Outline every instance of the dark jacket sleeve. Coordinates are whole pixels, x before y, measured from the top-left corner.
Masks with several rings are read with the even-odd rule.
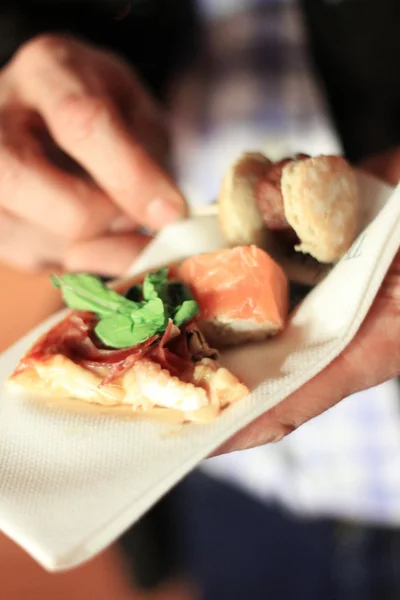
[[[190,55],[194,51],[199,38],[199,29],[193,0],[143,0],[132,2],[117,0],[62,0],[34,1],[2,0],[0,10],[0,64],[4,65],[18,48],[26,41],[40,33],[51,32],[72,34],[109,48],[121,54],[133,64],[155,95],[163,99],[166,84],[172,75]]]

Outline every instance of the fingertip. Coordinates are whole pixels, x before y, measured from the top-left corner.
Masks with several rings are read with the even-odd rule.
[[[114,219],[110,223],[108,229],[109,232],[115,234],[132,232],[137,229],[137,225],[128,215],[120,214]]]
[[[187,206],[182,197],[174,198],[170,196],[169,198],[157,197],[153,198],[147,205],[146,210],[146,225],[152,230],[158,230],[179,220],[186,218],[188,214]]]
[[[129,268],[137,257],[148,243],[150,238],[142,234],[136,233],[135,234],[115,235],[106,236],[86,241],[78,242],[72,245],[66,254],[64,264],[68,271],[75,272],[90,272],[105,276],[118,277],[124,274]]]

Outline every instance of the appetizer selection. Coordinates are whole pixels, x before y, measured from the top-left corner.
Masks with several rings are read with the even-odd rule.
[[[254,244],[268,251],[282,266],[290,279],[305,284],[314,284],[326,274],[327,270],[345,254],[358,234],[360,200],[355,175],[350,165],[341,156],[315,156],[299,155],[273,163],[261,153],[244,153],[230,168],[223,179],[218,202],[218,212],[221,229],[228,243],[232,246],[240,244]]]
[[[109,288],[97,277],[86,274],[68,274],[53,278],[71,312],[38,340],[22,359],[9,380],[10,385],[52,396],[68,397],[109,406],[129,405],[135,411],[141,413],[160,407],[180,411],[187,421],[203,421],[217,416],[222,409],[248,394],[248,389],[234,374],[220,364],[218,352],[209,343],[216,346],[258,339],[278,332],[285,326],[287,314],[287,280],[283,272],[266,253],[255,247],[242,247],[185,259],[183,263],[156,271],[130,282],[119,292]]]
[[[300,155],[273,163],[260,153],[246,153],[240,157],[224,177],[218,202],[219,221],[224,235],[231,248],[189,258],[178,264],[163,268],[128,283],[121,289],[110,289],[97,277],[86,274],[68,274],[53,278],[71,312],[37,341],[22,359],[9,380],[9,384],[53,396],[70,397],[107,406],[129,405],[134,412],[145,413],[158,408],[179,411],[185,421],[204,421],[217,416],[222,409],[249,394],[246,386],[220,363],[218,348],[257,341],[278,333],[285,328],[289,307],[289,279],[291,305],[302,297],[348,249],[359,231],[359,197],[354,173],[346,161],[338,156],[311,157]]]

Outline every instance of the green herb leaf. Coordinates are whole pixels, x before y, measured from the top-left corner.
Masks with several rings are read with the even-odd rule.
[[[178,328],[198,314],[199,308],[192,296],[188,287],[178,281],[168,281],[168,269],[164,268],[147,275],[142,286],[138,285],[132,286],[128,292],[126,297],[110,289],[97,277],[87,274],[67,274],[60,277],[56,276],[51,277],[53,284],[60,289],[66,305],[72,309],[93,312],[99,319],[95,331],[100,340],[109,347],[116,348],[128,348],[145,341],[156,334],[162,334],[166,329],[170,317]]]
[[[132,312],[130,316],[124,315],[114,315],[101,319],[95,328],[95,332],[101,341],[108,346],[115,348],[128,348],[136,345],[165,330],[166,326],[166,321],[163,302],[159,299],[155,299],[149,301],[141,307]]]
[[[195,300],[185,300],[177,309],[174,315],[173,320],[174,324],[178,327],[180,327],[186,322],[194,318],[199,312],[199,306]]]
[[[129,316],[121,315],[117,314],[103,318],[98,323],[95,328],[95,332],[100,340],[105,344],[113,348],[127,348],[132,346],[132,331],[133,323]]]
[[[146,275],[143,285],[143,296],[144,300],[148,300],[156,298],[160,298],[162,301],[166,301],[166,295],[168,283],[167,281],[168,273],[168,268],[162,268],[155,272]]]
[[[139,328],[144,331],[144,328],[148,328],[149,332],[147,337],[150,337],[158,332],[163,332],[166,328],[168,320],[162,300],[158,298],[155,298],[143,304],[139,309],[132,312],[130,316],[134,324],[135,331]]]
[[[67,274],[60,277],[52,276],[52,281],[55,286],[61,289],[63,298],[68,307],[72,309],[92,312],[101,317],[111,316],[116,313],[128,314],[137,308],[138,304],[127,299],[113,290],[109,289],[99,278],[88,274]]]

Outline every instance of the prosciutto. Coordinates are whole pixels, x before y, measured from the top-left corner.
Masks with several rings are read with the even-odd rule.
[[[62,354],[77,364],[89,370],[105,373],[100,385],[102,386],[121,376],[139,360],[148,357],[175,376],[179,376],[193,366],[193,362],[199,359],[190,352],[189,342],[193,334],[193,329],[198,329],[193,323],[183,326],[181,330],[174,326],[170,319],[163,335],[155,335],[144,342],[126,349],[114,349],[106,347],[97,338],[94,330],[98,321],[95,315],[89,312],[72,311],[59,323],[52,328],[48,333],[41,337],[26,355],[18,366],[16,373],[20,373],[39,361],[43,362],[56,354]]]

